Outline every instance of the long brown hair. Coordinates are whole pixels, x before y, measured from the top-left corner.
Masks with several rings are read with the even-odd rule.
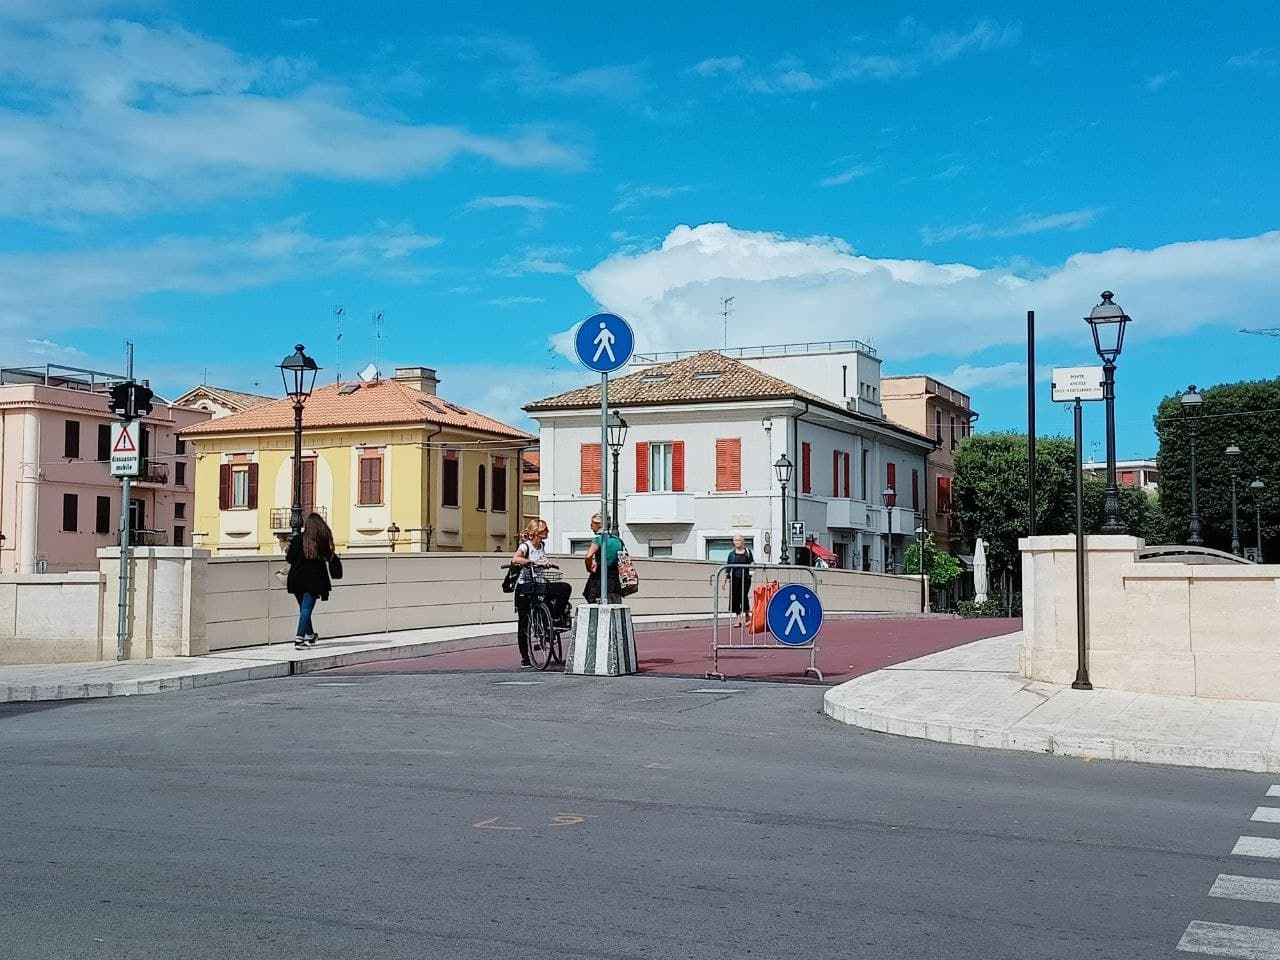
[[[331,530],[321,515],[313,512],[305,518],[302,533],[302,546],[303,554],[306,559],[313,560],[319,559],[326,560],[334,555],[334,544]]]

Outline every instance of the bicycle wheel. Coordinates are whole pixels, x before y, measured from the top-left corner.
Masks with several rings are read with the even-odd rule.
[[[549,611],[545,603],[537,602],[529,610],[528,629],[529,659],[538,670],[545,670],[551,661],[554,641],[554,635]]]

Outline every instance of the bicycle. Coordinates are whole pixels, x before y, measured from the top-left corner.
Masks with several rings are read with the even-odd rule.
[[[528,566],[534,589],[528,592],[529,602],[527,621],[528,655],[533,666],[540,670],[545,670],[553,664],[563,666],[562,635],[570,627],[556,623],[547,599],[547,589],[548,584],[561,582],[562,575],[557,565],[549,564],[541,566]],[[505,569],[512,568],[509,563]]]

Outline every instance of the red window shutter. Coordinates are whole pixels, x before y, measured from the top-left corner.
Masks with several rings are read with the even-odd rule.
[[[851,495],[851,454],[846,451],[843,455],[843,496],[848,499]]]
[[[832,490],[831,497],[839,497],[839,486],[841,455],[841,451],[833,451],[833,457]]]
[[[251,462],[248,466],[248,487],[247,494],[248,500],[247,509],[257,509],[258,505],[258,493],[259,465]]]
[[[672,492],[683,492],[685,488],[685,446],[684,441],[673,441],[672,446]]]
[[[1134,485],[1134,471],[1123,471],[1121,474],[1120,483],[1124,485]]]
[[[920,504],[919,471],[913,468],[912,473],[912,495],[913,509],[918,511]]]
[[[637,442],[635,446],[635,489],[637,493],[645,493],[649,491],[649,442]]]
[[[802,486],[801,488],[803,493],[811,493],[811,446],[809,442],[802,442]]]
[[[896,476],[896,464],[889,462],[886,466],[886,485],[897,493]]]
[[[225,511],[231,508],[231,466],[228,462],[220,465],[219,470],[219,510]]]
[[[952,507],[951,498],[951,489],[952,477],[940,476],[937,479],[937,499],[936,508],[937,512],[941,514],[951,512]]]
[[[717,439],[716,444],[716,492],[736,492],[741,490],[741,438]]]
[[[597,443],[583,443],[580,450],[580,493],[585,494],[601,494],[602,474],[601,445]]]

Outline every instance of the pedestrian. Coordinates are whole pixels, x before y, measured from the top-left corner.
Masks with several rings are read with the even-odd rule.
[[[622,591],[618,567],[619,558],[623,548],[622,540],[614,533],[602,533],[602,516],[598,513],[591,518],[591,530],[596,536],[589,547],[585,559],[588,578],[584,590],[584,597],[588,603],[598,603],[600,598],[600,579],[599,556],[603,550],[606,571],[608,603],[619,605],[622,601]]]
[[[322,516],[313,512],[305,518],[302,531],[291,539],[286,556],[289,567],[286,584],[288,592],[295,597],[299,607],[299,618],[294,647],[301,649],[317,644],[318,636],[314,630],[312,618],[317,601],[327,601],[332,587],[330,574],[337,561],[332,532]]]
[[[550,528],[543,520],[531,519],[524,528],[520,545],[512,556],[511,565],[521,568],[515,586],[514,601],[518,619],[517,639],[522,666],[530,666],[528,627],[530,610],[538,595],[545,596],[556,626],[567,629],[572,586],[568,583],[546,580],[545,571],[554,567],[544,549]]]
[[[746,546],[744,538],[736,534],[733,538],[733,547],[726,560],[726,565],[738,568],[726,571],[722,589],[728,586],[730,593],[730,609],[734,616],[733,627],[743,627],[745,618],[750,616],[749,598],[751,587],[751,578],[750,567],[754,562],[752,551]]]

